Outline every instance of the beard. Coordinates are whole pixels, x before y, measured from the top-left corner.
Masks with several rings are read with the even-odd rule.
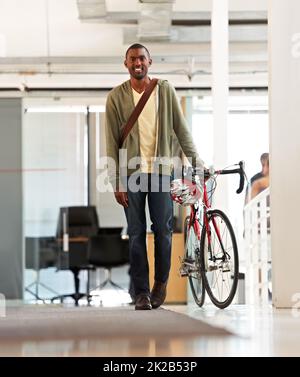
[[[133,69],[130,69],[130,75],[134,78],[138,80],[142,80],[143,79],[147,76],[147,71],[148,73],[147,69],[143,69],[141,72],[137,72]]]

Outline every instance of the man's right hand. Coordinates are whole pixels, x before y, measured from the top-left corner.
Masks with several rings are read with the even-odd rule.
[[[119,191],[115,191],[114,194],[116,199],[119,204],[126,208],[128,208],[128,197],[127,192]]]

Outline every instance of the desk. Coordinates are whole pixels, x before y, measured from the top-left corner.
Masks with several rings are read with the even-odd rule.
[[[81,237],[71,237],[67,240],[71,243],[77,242],[81,243],[85,243],[88,242],[89,238],[84,236],[79,236]],[[58,238],[57,241],[58,243],[62,243],[63,241],[63,239],[62,238]]]

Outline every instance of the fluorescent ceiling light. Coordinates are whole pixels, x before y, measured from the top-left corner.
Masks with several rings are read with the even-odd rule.
[[[48,106],[44,107],[29,107],[25,109],[25,112],[30,113],[80,113],[87,114],[87,106]],[[103,105],[93,105],[88,107],[90,113],[105,112],[105,106]]]
[[[173,3],[176,1],[174,0],[139,0],[140,3]]]
[[[142,3],[141,6],[141,11],[138,23],[138,38],[146,40],[150,38],[156,39],[160,40],[169,39],[171,35],[171,27],[172,3]]]
[[[79,16],[80,19],[94,19],[101,18],[106,16],[106,5],[105,0],[77,0],[77,4]]]

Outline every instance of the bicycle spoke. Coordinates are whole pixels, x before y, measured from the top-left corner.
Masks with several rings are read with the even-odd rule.
[[[204,259],[206,262],[204,271],[205,275],[205,285],[209,295],[215,304],[220,307],[226,307],[232,300],[236,289],[238,269],[238,260],[236,243],[233,232],[228,219],[223,218],[225,215],[220,211],[216,210],[211,212],[211,215],[209,219],[210,241],[210,248],[208,242],[208,238],[205,229],[204,233],[206,238],[202,242],[203,253],[204,255],[210,250],[207,257],[205,255]]]
[[[189,218],[187,218],[185,232],[186,236],[185,251],[185,258],[181,268],[183,268],[186,276],[188,276],[191,289],[194,298],[197,305],[201,307],[203,305],[205,296],[205,291],[202,277],[201,273],[200,260],[200,242],[196,234],[192,225],[189,229],[188,222]]]

